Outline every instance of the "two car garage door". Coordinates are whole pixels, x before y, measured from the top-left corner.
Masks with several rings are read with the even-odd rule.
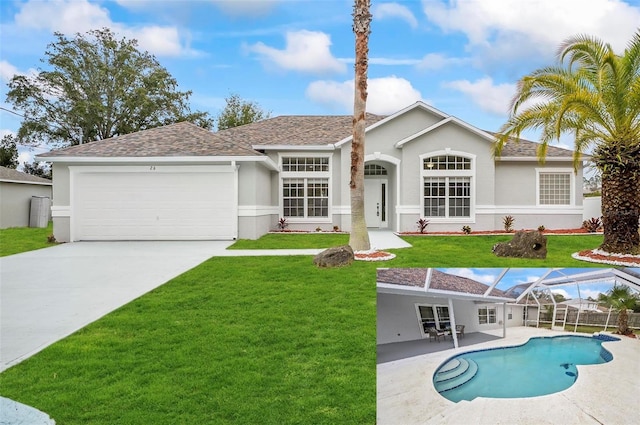
[[[234,239],[237,235],[237,187],[236,168],[231,166],[201,167],[196,166],[174,167],[151,166],[143,167],[133,166],[127,167],[122,166],[103,171],[80,170],[72,174],[72,224],[74,240],[195,240]]]

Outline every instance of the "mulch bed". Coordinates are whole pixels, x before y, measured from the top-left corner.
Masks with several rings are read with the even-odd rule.
[[[472,231],[471,233],[467,234],[461,231],[444,231],[426,232],[422,233],[418,232],[400,232],[399,235],[405,236],[430,236],[453,235],[464,235],[462,236],[471,235],[512,235],[516,232],[506,232],[503,230],[493,230],[491,231]],[[602,232],[589,232],[583,228],[577,228],[575,229],[546,229],[541,233],[546,234],[561,234],[568,235],[591,234],[602,234]],[[538,229],[520,229],[526,231],[533,231]]]
[[[606,264],[631,267],[640,267],[640,255],[614,254],[596,249],[585,250],[572,254],[572,257],[576,259],[589,262]]]
[[[386,261],[395,258],[395,254],[383,251],[373,250],[367,251],[355,251],[354,256],[355,260],[364,261]]]

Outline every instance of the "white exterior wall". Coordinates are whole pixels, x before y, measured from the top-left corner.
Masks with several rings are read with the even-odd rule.
[[[377,344],[382,344],[415,340],[426,338],[421,332],[419,320],[416,311],[416,304],[437,305],[448,306],[448,299],[440,298],[378,293],[377,298]],[[465,325],[465,333],[480,332],[502,328],[503,310],[503,304],[485,304],[496,307],[496,324],[479,324],[478,313],[478,308],[485,305],[465,300],[457,300],[453,300],[456,325]],[[507,313],[511,311],[513,319],[507,319],[507,327],[523,326],[523,307],[516,305],[507,305]]]
[[[278,202],[278,197],[273,197],[273,193],[271,189],[272,174],[276,174],[260,164],[249,162],[239,163],[239,191],[238,195],[239,199],[238,212],[238,238],[243,239],[256,239],[271,230],[276,229],[279,217]],[[254,188],[252,191],[245,188]]]
[[[495,207],[486,209],[486,214],[494,217],[494,229],[503,229],[502,218],[507,215],[511,215],[515,218],[514,229],[534,229],[541,225],[548,229],[580,228],[583,220],[582,167],[575,174],[571,161],[548,161],[544,164],[534,161],[498,161],[496,167],[496,200]],[[537,186],[538,176],[536,170],[554,170],[571,172],[573,181],[572,190],[572,204],[555,206],[540,205],[537,201]]]
[[[489,220],[477,213],[484,205],[493,205],[495,197],[494,190],[495,175],[494,170],[495,165],[491,153],[492,143],[472,132],[453,123],[448,123],[437,129],[413,140],[404,145],[402,150],[403,164],[401,183],[403,187],[400,200],[401,217],[400,222],[400,231],[416,231],[416,223],[424,214],[422,205],[423,187],[424,182],[421,176],[422,166],[420,155],[435,153],[443,154],[448,151],[453,155],[465,155],[474,157],[472,168],[472,211],[471,218],[459,218],[451,219],[429,218],[428,231],[459,231],[463,225],[468,225],[475,230],[490,230],[493,220]]]

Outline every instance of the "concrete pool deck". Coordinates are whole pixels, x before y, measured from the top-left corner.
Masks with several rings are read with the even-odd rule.
[[[493,347],[519,345],[536,336],[552,336],[572,333],[533,328],[518,327],[507,329],[507,337],[456,349],[450,349],[406,358],[377,365],[377,425],[440,424],[444,425],[475,424],[536,424],[590,425],[595,424],[629,425],[638,423],[640,412],[637,396],[640,386],[640,340],[623,337],[617,342],[603,342],[603,346],[613,354],[613,361],[603,364],[578,366],[578,379],[570,388],[558,393],[533,398],[503,399],[477,398],[472,401],[452,402],[438,394],[432,384],[433,373],[447,358],[463,352]],[[485,333],[501,336],[502,330]]]

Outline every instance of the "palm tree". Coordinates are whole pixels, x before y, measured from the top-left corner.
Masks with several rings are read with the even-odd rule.
[[[570,38],[561,45],[558,54],[559,64],[539,69],[521,79],[512,103],[510,117],[501,129],[495,153],[499,155],[505,143],[518,137],[524,129],[541,129],[541,144],[538,150],[539,159],[543,162],[547,149],[548,143],[566,132],[574,135],[574,166],[576,170],[584,154],[593,147],[592,158],[602,177],[602,208],[604,231],[604,240],[599,249],[612,253],[640,254],[640,237],[638,232],[640,213],[640,31],[638,29],[622,55],[615,54],[611,45],[596,38],[582,35]]]
[[[615,285],[612,289],[605,294],[600,294],[599,301],[601,301],[619,313],[618,318],[618,333],[622,335],[626,335],[632,332],[628,327],[628,316],[627,309],[633,309],[638,301],[635,295],[633,294],[628,286],[620,285]]]
[[[370,249],[370,243],[365,220],[364,201],[364,147],[365,141],[367,86],[368,52],[368,41],[372,16],[370,12],[370,0],[355,0],[353,16],[353,30],[356,36],[355,45],[355,83],[353,129],[353,134],[351,152],[351,172],[350,187],[351,209],[351,227],[349,244],[354,251]]]

